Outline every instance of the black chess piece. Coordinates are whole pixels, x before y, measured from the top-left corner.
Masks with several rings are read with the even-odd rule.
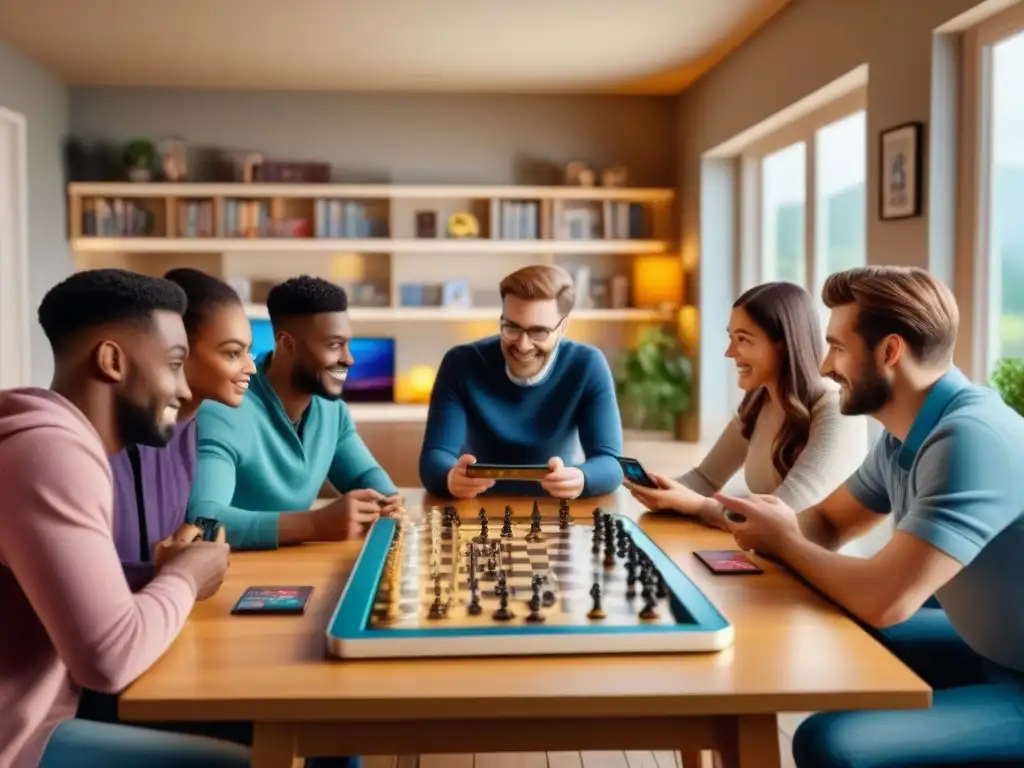
[[[559,525],[560,529],[564,529],[570,526],[574,521],[570,511],[569,501],[566,498],[560,501],[559,510]]]
[[[599,583],[595,582],[589,591],[593,599],[593,606],[586,616],[591,619],[602,619],[606,617],[605,611],[603,609],[601,601],[601,588]]]
[[[512,510],[511,506],[506,506],[505,509],[503,524],[500,535],[504,538],[509,538],[513,536],[512,525]]]
[[[531,623],[539,623],[544,621],[545,617],[541,612],[541,607],[542,603],[540,593],[541,580],[539,576],[535,575],[532,582],[532,595],[529,604],[531,611],[526,620]]]
[[[499,599],[499,608],[492,614],[492,618],[499,621],[507,621],[515,616],[508,606],[509,598],[507,591],[503,589],[498,595]]]
[[[591,549],[592,553],[596,555],[600,552],[600,548],[602,536],[601,533],[602,529],[600,525],[596,525],[593,527],[592,540],[592,545]]]
[[[428,612],[428,618],[433,619],[438,619],[443,618],[446,614],[445,608],[441,601],[440,597],[435,597],[435,598]]]
[[[606,570],[607,569],[613,568],[615,564],[614,549],[614,542],[613,537],[606,528],[604,539],[604,559],[603,564]]]
[[[533,509],[531,516],[531,525],[529,533],[525,537],[526,541],[531,542],[539,541],[541,538],[541,525],[542,519],[539,507],[538,502],[534,500]]]
[[[471,598],[469,603],[467,606],[467,614],[474,616],[478,615],[483,611],[479,601],[479,595],[475,587],[471,592]]]
[[[646,620],[656,619],[659,615],[656,609],[656,602],[653,591],[649,584],[644,584],[641,594],[644,604],[639,614],[640,618]]]

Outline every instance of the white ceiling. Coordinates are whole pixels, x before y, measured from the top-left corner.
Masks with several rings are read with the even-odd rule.
[[[71,84],[90,84],[208,88],[308,89],[395,91],[597,92],[674,93],[692,82],[785,5],[789,0],[359,0],[0,0],[0,33],[6,41]]]

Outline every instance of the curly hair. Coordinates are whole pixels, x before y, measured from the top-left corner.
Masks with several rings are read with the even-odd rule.
[[[187,297],[181,287],[168,280],[119,269],[106,268],[77,272],[49,290],[38,308],[38,320],[55,354],[59,354],[67,349],[81,332],[111,324],[136,324],[147,328],[152,321],[152,313],[160,310],[184,314],[187,308]]]
[[[343,288],[324,279],[303,275],[288,280],[275,286],[269,291],[267,299],[268,313],[273,324],[282,319],[323,313],[344,312],[348,307],[347,295]]]
[[[163,277],[175,283],[185,292],[187,299],[187,308],[184,314],[184,323],[189,339],[193,340],[199,327],[212,310],[226,306],[241,306],[242,302],[235,290],[226,283],[200,270],[182,267],[170,270]]]

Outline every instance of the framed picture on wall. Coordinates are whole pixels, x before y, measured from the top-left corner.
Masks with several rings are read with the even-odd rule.
[[[920,216],[922,203],[923,127],[922,122],[911,122],[884,130],[880,137],[880,219],[892,220]]]

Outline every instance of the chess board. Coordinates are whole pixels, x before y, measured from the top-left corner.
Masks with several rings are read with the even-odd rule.
[[[626,517],[595,510],[583,519],[566,506],[542,514],[537,504],[531,517],[514,517],[510,508],[482,510],[479,517],[460,519],[453,507],[431,509],[423,522],[413,523],[404,518],[382,518],[374,524],[328,627],[328,646],[333,656],[371,658],[390,657],[713,651],[732,645],[732,626],[697,587],[638,526]]]

